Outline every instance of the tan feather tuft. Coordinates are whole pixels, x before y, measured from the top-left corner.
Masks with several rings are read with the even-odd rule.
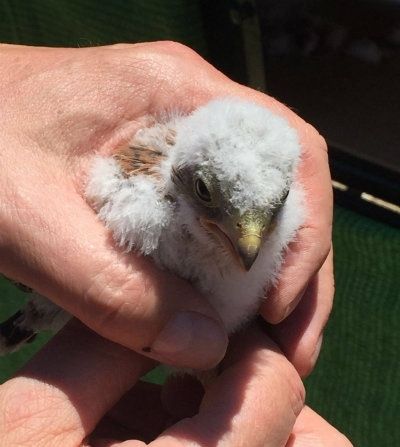
[[[143,174],[157,176],[159,167],[161,162],[165,157],[161,152],[150,147],[138,145],[132,145],[122,148],[113,156],[119,164],[123,173],[128,177],[134,175]]]
[[[150,146],[139,142],[134,142],[128,146],[121,147],[114,155],[114,157],[120,165],[122,171],[126,177],[134,175],[142,174],[155,176],[159,176],[159,167],[165,156],[161,151]],[[173,146],[175,143],[176,132],[169,128],[165,136],[166,145]]]
[[[166,143],[171,146],[175,144],[176,135],[176,131],[172,129],[169,129],[166,135]]]

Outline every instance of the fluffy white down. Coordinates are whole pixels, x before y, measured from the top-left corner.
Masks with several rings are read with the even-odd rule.
[[[234,192],[231,199],[233,205],[244,208],[252,203],[256,206],[269,206],[273,200],[279,200],[278,193],[291,183],[292,175],[300,155],[300,148],[295,130],[290,127],[286,120],[266,108],[253,103],[233,98],[224,98],[212,101],[197,110],[192,114],[176,123],[177,134],[175,150],[171,156],[173,165],[193,164],[212,167],[217,172],[222,183],[230,185]]]
[[[118,164],[111,158],[98,158],[93,166],[86,193],[101,219],[111,230],[117,243],[127,248],[152,257],[159,266],[172,271],[193,283],[216,308],[229,332],[233,331],[255,314],[265,294],[265,289],[276,280],[287,245],[294,239],[297,230],[304,220],[305,212],[303,191],[293,178],[300,155],[300,148],[296,133],[285,120],[263,107],[244,101],[232,98],[213,100],[188,116],[177,117],[148,129],[143,129],[134,137],[135,141],[151,144],[165,154],[166,158],[160,167],[161,181],[154,177],[142,175],[124,178]],[[277,224],[264,242],[257,259],[250,270],[246,273],[204,233],[189,202],[179,194],[174,204],[164,198],[167,193],[177,194],[171,181],[171,166],[209,163],[226,182],[235,188],[231,199],[237,207],[244,209],[249,205],[268,206],[275,203],[284,188],[291,185],[288,197],[277,218]],[[176,143],[172,147],[165,142],[165,136],[168,129],[176,130]]]
[[[172,208],[169,202],[164,200],[157,184],[149,177],[144,175],[134,176],[127,178],[123,176],[118,164],[113,158],[102,158],[98,157],[93,166],[86,192],[98,214],[100,219],[110,228],[117,243],[128,251],[134,250],[147,255],[157,250],[162,231],[168,224],[171,218]]]

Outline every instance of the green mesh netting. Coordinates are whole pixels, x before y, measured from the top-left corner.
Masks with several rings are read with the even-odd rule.
[[[92,46],[110,44],[120,42],[139,42],[168,39],[183,42],[200,52],[204,54],[206,47],[202,24],[199,1],[173,0],[111,0],[0,0],[0,42],[34,45],[55,46]]]
[[[400,428],[398,422],[400,393],[400,231],[341,208],[337,208],[335,213],[334,236],[336,283],[335,306],[325,336],[325,342],[317,368],[307,382],[308,402],[336,426],[348,435],[357,446],[390,447],[400,444]]]

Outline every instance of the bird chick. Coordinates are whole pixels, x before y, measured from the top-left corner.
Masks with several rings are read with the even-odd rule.
[[[296,181],[295,172],[300,156],[300,147],[296,133],[284,119],[266,108],[244,100],[232,98],[223,98],[211,101],[188,116],[177,116],[138,132],[129,146],[116,153],[113,158],[99,158],[93,168],[87,190],[88,197],[96,209],[100,218],[111,230],[117,243],[127,249],[151,256],[161,268],[167,269],[188,280],[199,289],[216,309],[229,332],[233,331],[256,313],[266,289],[276,281],[284,251],[304,219],[303,194],[300,186]]]
[[[127,250],[151,257],[160,268],[168,270],[191,282],[215,308],[229,333],[233,332],[256,314],[267,289],[276,282],[287,246],[304,220],[305,212],[302,189],[295,176],[301,152],[297,134],[284,119],[263,106],[236,98],[220,98],[211,101],[187,115],[177,114],[138,131],[128,146],[118,150],[112,157],[97,157],[90,174],[86,192],[88,200],[106,226],[110,229],[117,244]],[[33,299],[34,307],[40,307],[41,328],[47,319],[54,323],[54,305],[49,302],[44,306],[43,297]],[[16,328],[31,338],[34,331],[25,324],[29,319],[20,312],[11,347],[22,344],[15,335]],[[7,344],[7,331],[0,326],[0,333],[3,337],[3,352]],[[6,321],[8,330],[12,325],[12,318]],[[65,322],[58,312],[57,321]]]

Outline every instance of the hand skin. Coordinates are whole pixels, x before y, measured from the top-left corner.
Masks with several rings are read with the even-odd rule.
[[[142,374],[153,366],[152,360],[102,338],[75,320],[68,325],[14,378],[0,386],[0,444],[9,447],[142,447],[146,445],[157,447],[349,447],[352,443],[304,404],[304,390],[300,377],[292,365],[257,324],[242,334],[234,337],[222,366],[222,374],[212,381],[204,396],[198,384],[186,376],[172,379],[162,389],[157,385],[137,381]],[[174,409],[170,414],[166,408]]]
[[[73,314],[108,341],[73,321],[16,377],[0,387],[0,446],[143,446],[139,439],[157,439],[151,444],[157,447],[196,445],[263,446],[350,445],[347,440],[307,407],[303,408],[304,392],[299,375],[308,375],[317,357],[323,328],[328,317],[333,297],[332,260],[329,255],[332,207],[329,171],[325,143],[315,130],[274,99],[232,82],[187,48],[174,42],[77,49],[59,49],[0,46],[0,97],[2,105],[2,132],[0,136],[0,271],[36,289]],[[157,361],[201,369],[216,365],[225,354],[227,338],[213,309],[185,282],[157,270],[146,260],[116,250],[105,230],[85,201],[83,194],[88,169],[95,153],[110,154],[153,115],[170,109],[191,110],[215,96],[235,95],[264,104],[286,117],[299,132],[303,153],[299,176],[306,190],[309,215],[286,259],[280,282],[262,308],[262,315],[273,324],[268,329],[284,353],[262,333],[255,329],[233,342],[224,364],[225,370],[202,398],[193,384],[170,382],[162,391],[156,386],[141,384],[131,388],[143,373],[154,366],[154,361],[135,352],[152,345],[167,323],[179,311],[189,312],[191,327],[181,327],[183,346],[175,346],[176,352],[147,354]],[[164,407],[174,408],[176,424],[171,425],[171,415],[165,412]],[[184,402],[178,405],[178,396],[184,396]],[[132,439],[122,443],[112,439]]]
[[[74,49],[47,48],[0,45],[0,90],[2,130],[0,137],[0,271],[49,297],[103,337],[139,352],[152,345],[162,331],[183,342],[172,345],[169,353],[153,351],[147,355],[157,360],[179,366],[201,369],[212,367],[220,361],[226,351],[227,337],[213,308],[184,281],[155,269],[151,263],[132,254],[124,254],[113,245],[108,233],[85,201],[83,193],[88,170],[95,153],[110,154],[152,116],[164,111],[177,109],[188,111],[216,96],[236,95],[266,105],[287,118],[299,133],[303,150],[299,176],[306,190],[309,212],[307,221],[290,247],[279,284],[270,294],[261,311],[266,320],[276,324],[273,328],[275,338],[301,375],[309,374],[317,357],[324,326],[329,314],[333,297],[332,260],[329,255],[331,236],[332,198],[325,142],[315,130],[287,108],[272,98],[233,82],[216,70],[190,49],[172,42]],[[187,325],[173,327],[173,317],[182,310],[187,318]]]

